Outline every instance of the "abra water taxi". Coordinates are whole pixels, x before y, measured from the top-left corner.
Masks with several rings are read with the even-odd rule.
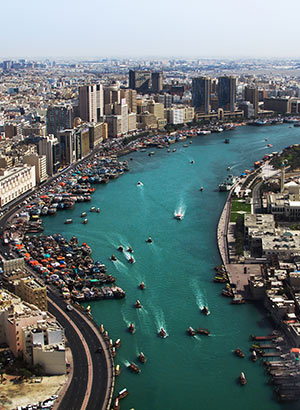
[[[139,368],[134,362],[130,362],[129,366],[128,364],[128,369],[138,374],[139,372],[140,374],[140,370]]]
[[[118,251],[123,252],[124,250],[123,246],[120,245],[117,249]]]
[[[244,372],[241,372],[240,377],[239,375],[239,380],[241,385],[245,385],[247,382]]]
[[[145,363],[147,360],[147,359],[143,353],[144,352],[140,352],[139,357],[138,355],[138,359],[141,363]]]
[[[82,212],[80,216],[82,217],[86,217],[87,215],[87,213],[86,212]]]
[[[97,208],[96,211],[98,213],[100,213],[100,208]]]
[[[158,335],[163,338],[166,338],[167,336],[167,334],[163,327],[161,327],[159,332]]]
[[[111,261],[117,261],[117,259],[115,255],[113,253],[110,258]]]
[[[131,334],[135,333],[135,329],[136,331],[134,324],[132,323],[131,322],[128,328],[128,330]]]
[[[120,373],[120,365],[118,365],[120,364],[116,365],[115,370],[115,374],[117,377]]]
[[[198,328],[200,329],[196,329],[196,332],[201,335],[206,335],[206,336],[210,335],[210,331],[208,329],[202,328]]]
[[[181,213],[175,213],[174,215],[174,219],[181,220],[183,219],[183,214]]]
[[[66,219],[64,222],[64,224],[71,224],[73,222],[72,219]]]
[[[190,326],[187,330],[187,334],[191,336],[195,336],[196,335],[196,331],[191,327]]]
[[[138,181],[137,184],[137,186],[143,186],[143,183],[140,181]]]
[[[257,354],[255,350],[253,350],[251,354],[251,359],[253,362],[257,361]]]
[[[132,257],[131,256],[128,260],[128,263],[132,263],[131,264],[135,263],[135,259]]]
[[[144,282],[141,282],[139,286],[140,289],[143,290],[145,289],[145,285]]]
[[[152,237],[151,239],[150,235],[146,241],[146,243],[152,243]]]
[[[201,310],[202,313],[206,315],[209,315],[210,313],[207,307],[207,306],[204,305],[202,309]]]
[[[129,248],[128,247],[127,252],[132,253],[133,253],[133,249],[130,245]]]
[[[244,353],[240,350],[242,349],[236,348],[234,351],[235,354],[239,357],[244,358],[245,357]]]
[[[138,309],[142,308],[142,305],[140,301],[138,300],[136,300],[135,307]]]
[[[82,223],[85,224],[89,223],[88,222],[88,219],[84,219]]]

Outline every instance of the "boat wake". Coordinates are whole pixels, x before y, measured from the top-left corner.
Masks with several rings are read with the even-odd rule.
[[[129,276],[128,268],[126,267],[124,263],[119,260],[115,261],[114,260],[114,264],[117,270],[121,273]]]
[[[156,313],[154,315],[157,332],[158,332],[158,334],[162,327],[166,332],[166,335],[169,336],[166,325],[166,323],[163,312],[161,311],[156,311]]]
[[[121,312],[122,318],[128,329],[128,327],[129,327],[131,323],[133,323],[135,327],[135,323],[127,319],[124,312],[122,310]]]
[[[192,282],[192,286],[193,292],[195,296],[196,300],[196,304],[200,310],[205,306],[209,307],[208,306],[207,301],[205,296],[202,292],[196,280],[193,280]]]

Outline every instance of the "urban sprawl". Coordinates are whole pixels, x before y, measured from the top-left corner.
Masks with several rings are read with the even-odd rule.
[[[159,60],[104,59],[92,61],[32,61],[20,59],[0,61],[0,224],[1,228],[0,323],[0,376],[3,390],[0,403],[5,409],[32,409],[67,408],[74,396],[79,409],[93,401],[98,408],[120,409],[119,401],[127,395],[127,391],[114,392],[114,379],[120,370],[112,360],[121,341],[113,342],[104,328],[94,323],[91,312],[80,305],[83,301],[125,297],[125,291],[114,283],[116,279],[107,273],[106,265],[92,259],[90,246],[73,237],[68,241],[58,233],[52,236],[43,235],[42,215],[55,215],[57,211],[74,207],[77,202],[89,202],[97,184],[106,183],[129,171],[129,164],[118,157],[132,151],[160,148],[170,149],[170,144],[204,134],[224,132],[226,136],[239,125],[267,126],[287,122],[292,126],[300,126],[300,92],[299,61],[247,61],[223,61],[210,59],[180,60],[171,59]],[[264,156],[254,164],[254,168],[237,177],[228,178],[219,188],[229,193],[218,227],[218,242],[222,263],[217,267],[214,281],[224,283],[223,295],[229,297],[235,305],[248,301],[262,301],[276,328],[273,334],[254,338],[252,347],[254,361],[259,354],[264,358],[280,400],[299,399],[300,373],[298,369],[300,350],[300,152],[298,144]],[[75,364],[80,360],[107,374],[92,378],[87,370],[78,375]],[[53,385],[47,384],[50,376],[59,376]],[[82,223],[88,223],[87,213],[82,213]],[[26,384],[26,394],[20,390],[20,383]],[[76,336],[65,338],[76,328]],[[93,383],[100,383],[96,393],[93,389]],[[96,213],[101,211],[93,207],[89,210]],[[267,357],[277,358],[268,362]]]

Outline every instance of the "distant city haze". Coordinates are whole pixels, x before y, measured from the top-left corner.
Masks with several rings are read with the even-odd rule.
[[[57,58],[118,57],[216,57],[232,58],[253,57],[300,57],[298,34],[300,7],[300,0],[290,0],[286,2],[279,0],[253,0],[249,2],[243,2],[239,0],[225,0],[206,1],[200,0],[152,0],[148,2],[133,0],[126,1],[122,0],[107,1],[99,0],[52,0],[48,2],[36,0],[1,1],[1,37],[0,58],[24,58],[51,57]]]

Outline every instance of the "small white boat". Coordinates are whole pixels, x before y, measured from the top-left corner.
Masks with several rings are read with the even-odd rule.
[[[143,186],[143,183],[140,181],[138,181],[137,184],[137,186]]]

